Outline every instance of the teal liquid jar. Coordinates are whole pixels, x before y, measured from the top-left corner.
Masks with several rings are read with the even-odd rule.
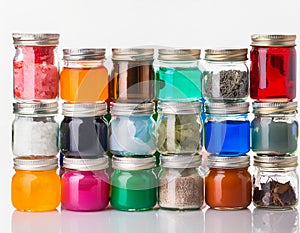
[[[275,102],[271,103],[261,102],[253,102],[253,108],[254,118],[251,123],[252,151],[257,154],[276,155],[282,155],[289,154],[294,155],[297,149],[298,133],[298,123],[296,118],[297,110],[297,102]]]
[[[113,156],[112,161],[112,167],[115,169],[111,177],[111,197],[110,202],[113,208],[118,210],[131,211],[140,211],[152,209],[156,205],[157,201],[157,193],[158,181],[153,169],[155,166],[155,162],[156,160],[154,156],[137,158],[131,157],[121,157]]]
[[[156,73],[155,81],[156,99],[163,101],[181,101],[185,102],[196,101],[200,100],[202,96],[201,89],[201,85],[202,73],[199,67],[199,63],[201,50],[197,49],[158,49],[158,60],[155,65],[155,69]]]

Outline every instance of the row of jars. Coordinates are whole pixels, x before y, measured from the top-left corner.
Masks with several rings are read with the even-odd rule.
[[[59,39],[59,34],[24,34],[14,33],[13,37],[16,50],[14,61],[14,95],[17,100],[22,101],[57,100],[59,91],[59,80],[60,82],[60,97],[67,102],[93,102],[97,101],[148,102],[156,98],[162,101],[199,101],[203,97],[208,100],[219,101],[241,101],[247,98],[250,90],[250,97],[255,100],[262,101],[288,101],[294,99],[296,94],[296,66],[295,35],[252,35],[252,49],[250,53],[251,62],[250,73],[247,64],[247,49],[205,49],[204,64],[200,63],[200,49],[158,49],[158,59],[154,62],[154,49],[133,48],[125,49],[112,49],[113,68],[110,76],[105,60],[105,49],[63,49],[63,63],[60,71],[58,64],[57,47]]]

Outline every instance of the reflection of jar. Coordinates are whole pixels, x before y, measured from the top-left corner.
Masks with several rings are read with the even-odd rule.
[[[200,117],[201,103],[199,102],[189,102],[185,103],[181,102],[158,102],[157,138],[157,150],[162,154],[168,155],[169,154],[193,154],[201,152],[202,144],[201,142],[202,138],[202,122]]]
[[[295,43],[296,35],[251,35],[252,43],[252,49],[250,53],[251,62],[250,71],[250,98],[261,101],[288,101],[294,99],[296,96],[296,56]]]
[[[22,103],[18,102],[14,104],[14,110],[15,118],[13,122],[12,129],[12,151],[15,156],[32,156],[30,155],[38,156],[50,156],[58,154],[58,138],[59,126],[56,120],[56,116],[58,111],[58,106],[57,102],[51,103]]]
[[[110,202],[112,206],[116,209],[121,210],[133,211],[144,210],[152,209],[156,204],[157,200],[157,188],[158,184],[156,175],[154,174],[153,169],[155,166],[155,156],[134,158],[135,157],[119,157],[113,156],[112,163],[112,167],[115,169],[111,177],[111,195]]]
[[[295,154],[297,149],[298,131],[298,123],[296,118],[297,108],[297,102],[277,102],[269,103],[253,102],[253,110],[255,117],[251,123],[252,149],[255,153],[260,154],[280,155],[289,154]]]
[[[105,103],[85,103],[75,104],[63,103],[62,107],[64,118],[61,123],[60,132],[60,145],[61,151],[64,155],[64,156],[80,158],[95,158],[101,156],[105,154],[107,150],[107,122],[104,116],[107,112]]]
[[[201,162],[201,156],[199,155],[192,156],[184,155],[175,155],[173,156],[161,156],[161,165],[162,169],[159,174],[159,205],[161,208],[185,210],[190,209],[199,209],[203,204],[204,197],[203,190],[203,179],[200,174],[199,169]]]
[[[297,156],[254,156],[254,162],[255,172],[253,176],[254,183],[253,200],[254,205],[258,207],[274,208],[281,209],[290,208],[296,206],[298,202],[298,184],[299,180],[298,175],[296,170],[297,166]]]
[[[241,101],[247,99],[249,92],[249,72],[248,68],[246,64],[247,56],[247,48],[241,49],[209,49],[205,50],[205,65],[203,75],[203,95],[206,100],[214,102],[221,101],[219,102],[237,101]]]
[[[250,149],[250,123],[248,119],[248,112],[249,102],[242,102],[240,103],[206,103],[205,108],[206,118],[204,130],[205,138],[204,136],[205,146],[206,150],[210,153],[219,155],[220,156],[238,156],[247,153]]]
[[[109,195],[110,189],[109,178],[105,170],[108,166],[108,161],[107,157],[103,157],[95,159],[82,159],[70,158],[64,157],[64,162],[63,162],[65,171],[63,175],[61,180],[62,190],[62,201],[61,199],[62,207],[65,209],[77,211],[94,211],[101,210],[105,209],[108,204],[109,200]]]
[[[16,50],[13,63],[14,75],[14,97],[20,101],[56,101],[58,97],[59,76],[58,69],[57,51],[56,50],[59,38],[59,34],[30,34],[14,33],[13,35],[14,45]]]
[[[111,153],[117,155],[150,155],[154,154],[156,150],[155,129],[155,122],[152,116],[154,112],[154,103],[131,104],[123,103],[111,103],[111,119],[109,129],[109,147]]]
[[[154,77],[152,64],[154,51],[153,49],[137,48],[121,48],[112,50],[113,69],[111,77],[113,78],[110,82],[109,90],[110,94],[110,97],[113,101],[130,103],[131,102],[139,103],[151,101],[154,97],[154,85],[153,81]]]
[[[99,49],[96,48],[92,49],[63,49],[63,59],[64,63],[60,75],[60,94],[62,99],[69,102],[83,102],[104,101],[108,99],[108,69],[104,66],[105,54],[105,49]]]
[[[12,203],[14,207],[18,210],[25,211],[30,211],[34,212],[55,210],[60,203],[60,179],[56,172],[58,165],[58,159],[54,156],[50,157],[32,156],[18,157],[14,158],[14,168],[16,172],[12,179],[11,187],[12,197]]]
[[[158,53],[159,53],[157,65],[156,70],[156,96],[159,100],[164,101],[182,101],[186,102],[191,101],[198,101],[202,98],[201,89],[201,85],[202,73],[199,68],[200,52],[202,52],[198,49],[159,49]]]
[[[241,209],[246,208],[250,205],[251,201],[251,191],[252,193],[251,176],[249,172],[248,173],[248,169],[250,162],[250,156],[224,157],[220,157],[212,155],[208,155],[208,163],[209,171],[205,179],[205,200],[207,204],[212,208],[217,209]]]

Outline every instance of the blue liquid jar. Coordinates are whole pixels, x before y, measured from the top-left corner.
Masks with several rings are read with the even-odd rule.
[[[241,102],[239,103],[206,103],[205,106],[206,120],[205,118],[204,134],[205,148],[209,153],[221,156],[239,156],[249,152],[250,148],[250,123],[248,119],[248,114],[249,102]]]

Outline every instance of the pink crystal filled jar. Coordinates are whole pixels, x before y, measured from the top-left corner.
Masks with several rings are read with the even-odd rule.
[[[106,208],[109,202],[109,196],[110,190],[109,177],[105,170],[108,166],[108,157],[101,157],[94,159],[87,159],[69,158],[65,157],[63,162],[65,171],[61,179],[62,191],[61,204],[63,209],[75,211],[95,211],[102,210]]]

